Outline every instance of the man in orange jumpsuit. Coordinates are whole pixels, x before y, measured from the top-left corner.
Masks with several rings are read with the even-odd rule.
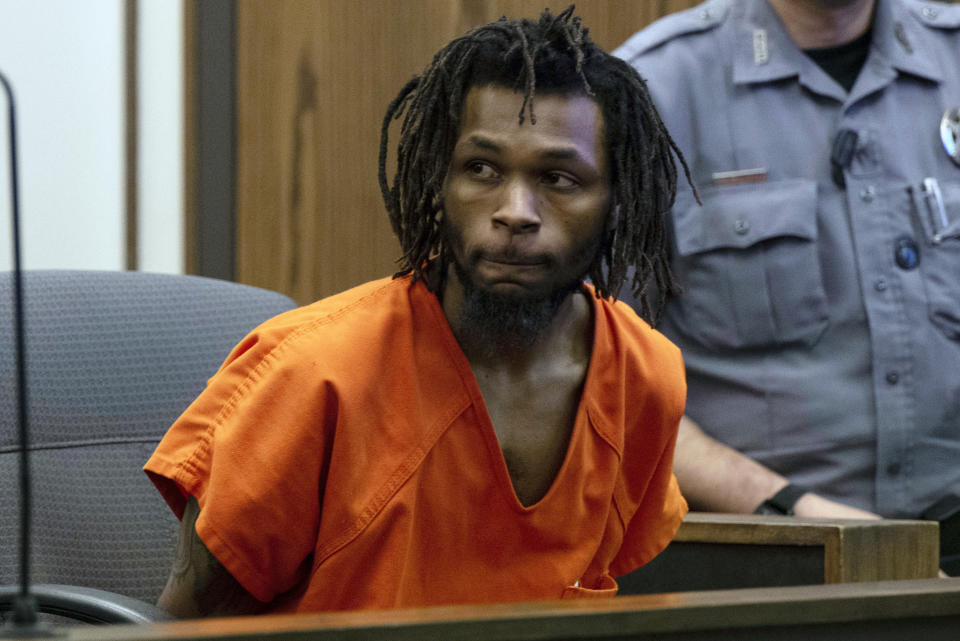
[[[498,21],[450,43],[401,92],[386,113],[383,147],[391,120],[401,119],[396,175],[390,185],[382,157],[380,172],[385,202],[404,252],[402,272],[276,317],[252,332],[233,352],[202,394],[174,425],[144,468],[183,523],[178,556],[159,604],[177,616],[378,608],[613,595],[618,577],[649,561],[669,543],[687,508],[672,475],[673,448],[686,394],[680,352],[615,297],[631,267],[639,276],[631,283],[651,321],[671,286],[660,214],[671,204],[676,187],[675,150],[638,75],[625,63],[598,49],[570,10],[533,21]]]

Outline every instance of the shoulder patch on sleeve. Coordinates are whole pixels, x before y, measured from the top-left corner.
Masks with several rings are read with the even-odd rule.
[[[952,3],[937,2],[930,0],[915,0],[909,3],[910,11],[919,18],[921,22],[928,26],[936,28],[953,29],[960,28],[960,4]]]
[[[628,60],[633,57],[644,53],[674,38],[704,31],[714,28],[722,22],[728,12],[729,0],[709,0],[695,7],[665,16],[635,34],[612,53],[616,56]]]

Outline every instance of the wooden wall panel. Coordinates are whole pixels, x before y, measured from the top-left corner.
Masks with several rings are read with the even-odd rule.
[[[399,250],[384,213],[376,180],[376,169],[380,123],[388,100],[446,40],[455,27],[455,5],[445,0],[370,3],[329,0],[286,0],[279,2],[248,0],[238,4],[238,187],[238,280],[285,292],[303,303],[391,271]]]
[[[576,15],[581,16],[594,41],[607,50],[613,50],[643,26],[664,15],[694,6],[703,0],[582,0],[576,3]],[[550,2],[543,0],[460,0],[463,21],[459,24],[464,29],[498,19],[502,15],[513,17],[536,17],[547,5],[555,12],[560,12],[572,2]]]
[[[470,27],[507,15],[538,16],[545,0],[239,0],[237,7],[237,280],[286,293],[302,304],[394,271],[399,248],[388,223],[376,178],[380,123],[387,104],[411,76],[421,70],[438,48]],[[591,0],[577,7],[598,44],[611,49],[657,16],[694,5],[696,0]]]

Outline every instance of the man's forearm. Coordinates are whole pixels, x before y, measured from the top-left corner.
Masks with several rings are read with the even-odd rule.
[[[693,510],[737,513],[752,513],[760,503],[788,484],[787,479],[735,450],[717,441],[703,432],[696,423],[684,415],[680,423],[674,462],[674,470],[683,493]]]
[[[681,490],[693,510],[737,513],[751,513],[763,502],[788,484],[788,479],[730,447],[723,444],[704,433],[695,422],[684,416],[680,424],[674,463],[674,468]],[[876,514],[839,503],[809,492],[801,497],[793,507],[797,516],[832,518],[878,518]]]

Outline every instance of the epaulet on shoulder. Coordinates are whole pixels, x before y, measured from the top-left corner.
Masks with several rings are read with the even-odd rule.
[[[698,6],[663,17],[635,34],[616,50],[613,54],[628,60],[632,57],[642,54],[670,40],[682,36],[709,30],[722,23],[729,9],[729,0],[709,0]]]
[[[908,0],[909,9],[924,24],[931,27],[945,29],[955,29],[960,28],[960,4],[939,2],[928,0]]]

